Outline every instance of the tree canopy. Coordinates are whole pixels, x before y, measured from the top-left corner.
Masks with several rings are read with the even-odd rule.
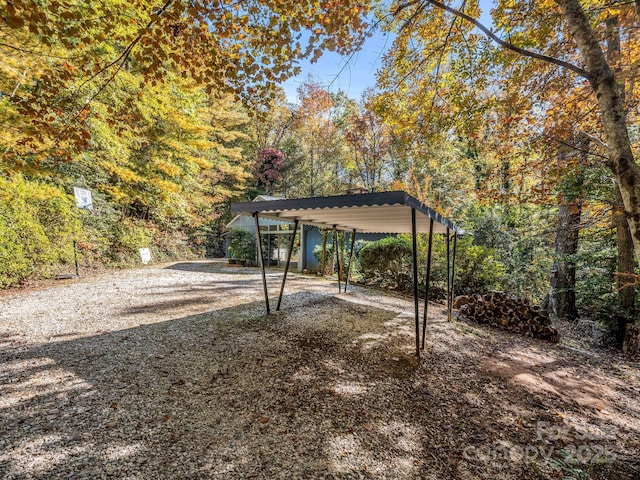
[[[611,171],[621,190],[626,217],[632,232],[636,257],[640,254],[640,222],[639,198],[640,172],[635,162],[632,143],[639,141],[633,129],[638,112],[635,82],[638,72],[638,6],[630,2],[618,2],[563,0],[544,2],[521,2],[497,1],[492,10],[492,29],[478,21],[479,5],[477,1],[467,1],[458,6],[453,3],[433,0],[408,1],[391,4],[392,18],[386,28],[398,34],[379,79],[384,92],[379,107],[405,131],[418,131],[425,140],[456,132],[474,141],[478,140],[501,153],[514,148],[534,148],[551,154],[566,145],[575,145],[573,138],[585,134],[591,139],[590,152],[598,156]],[[615,55],[607,57],[606,53],[616,41],[619,46]]]
[[[357,45],[366,29],[367,4],[336,7],[333,1],[304,0],[235,2],[231,0],[205,1],[166,0],[163,5],[152,1],[63,2],[52,0],[34,2],[3,0],[0,4],[0,17],[4,19],[0,36],[3,55],[33,58],[34,69],[25,62],[16,69],[9,61],[2,84],[16,110],[30,121],[28,127],[19,131],[5,154],[59,155],[84,146],[89,139],[87,119],[93,115],[93,101],[103,96],[114,78],[125,69],[141,75],[140,90],[164,82],[170,72],[193,79],[211,95],[229,93],[251,105],[272,97],[274,84],[300,71],[296,61],[305,57],[318,57],[325,48],[344,53]]]

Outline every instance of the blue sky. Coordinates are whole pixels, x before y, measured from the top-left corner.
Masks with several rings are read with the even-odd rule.
[[[323,85],[333,92],[343,90],[350,98],[359,99],[364,89],[375,86],[375,73],[382,64],[382,57],[392,44],[390,37],[378,31],[371,37],[367,39],[360,51],[356,52],[350,57],[343,57],[333,52],[325,52],[314,65],[307,60],[300,63],[302,70],[301,74],[288,80],[282,84],[289,102],[295,102],[297,88],[311,76],[316,81]]]
[[[357,52],[351,57],[343,57],[332,52],[325,52],[316,63],[312,64],[307,60],[300,63],[302,69],[301,74],[286,81],[282,85],[289,102],[295,103],[297,95],[295,90],[311,76],[316,81],[325,86],[329,91],[336,92],[342,89],[350,98],[359,99],[366,88],[375,86],[375,74],[382,64],[382,57],[392,44],[392,38],[377,30],[373,36],[366,40],[361,50]],[[490,12],[492,0],[480,0],[482,11],[481,19],[488,27],[491,23]]]

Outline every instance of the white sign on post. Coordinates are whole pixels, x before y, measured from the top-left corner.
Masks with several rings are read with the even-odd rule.
[[[147,264],[151,261],[151,253],[149,248],[140,248],[139,250],[140,256],[142,263],[146,265]]]
[[[73,187],[74,193],[76,200],[78,208],[89,210],[93,210],[92,201],[92,196],[89,190],[77,187]]]

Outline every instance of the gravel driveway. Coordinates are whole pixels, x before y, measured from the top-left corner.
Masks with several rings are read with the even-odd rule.
[[[433,305],[426,352],[419,364],[413,357],[412,301],[357,287],[338,296],[335,281],[292,274],[281,312],[265,317],[260,275],[257,269],[227,267],[219,261],[199,261],[122,271],[3,294],[0,298],[0,477],[8,479],[49,478],[83,479],[264,478],[553,478],[565,468],[561,451],[583,431],[580,445],[609,447],[607,461],[595,463],[592,458],[578,467],[593,478],[633,478],[639,470],[640,407],[637,370],[615,355],[602,362],[566,346],[548,344],[458,322],[447,323],[441,306]],[[550,446],[550,458],[523,458],[524,446]],[[273,270],[267,275],[272,296],[278,291],[282,272]],[[500,445],[507,445],[510,455],[495,458]]]

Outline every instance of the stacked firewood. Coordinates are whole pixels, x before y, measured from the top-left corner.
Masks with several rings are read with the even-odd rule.
[[[627,355],[631,357],[640,357],[640,325],[627,324],[623,346],[623,352]]]
[[[460,315],[480,323],[487,324],[513,332],[556,342],[560,339],[556,329],[552,327],[549,315],[537,305],[532,305],[526,300],[500,292],[490,292],[483,295],[476,294],[467,296],[459,296],[454,299],[453,307],[459,310]]]

